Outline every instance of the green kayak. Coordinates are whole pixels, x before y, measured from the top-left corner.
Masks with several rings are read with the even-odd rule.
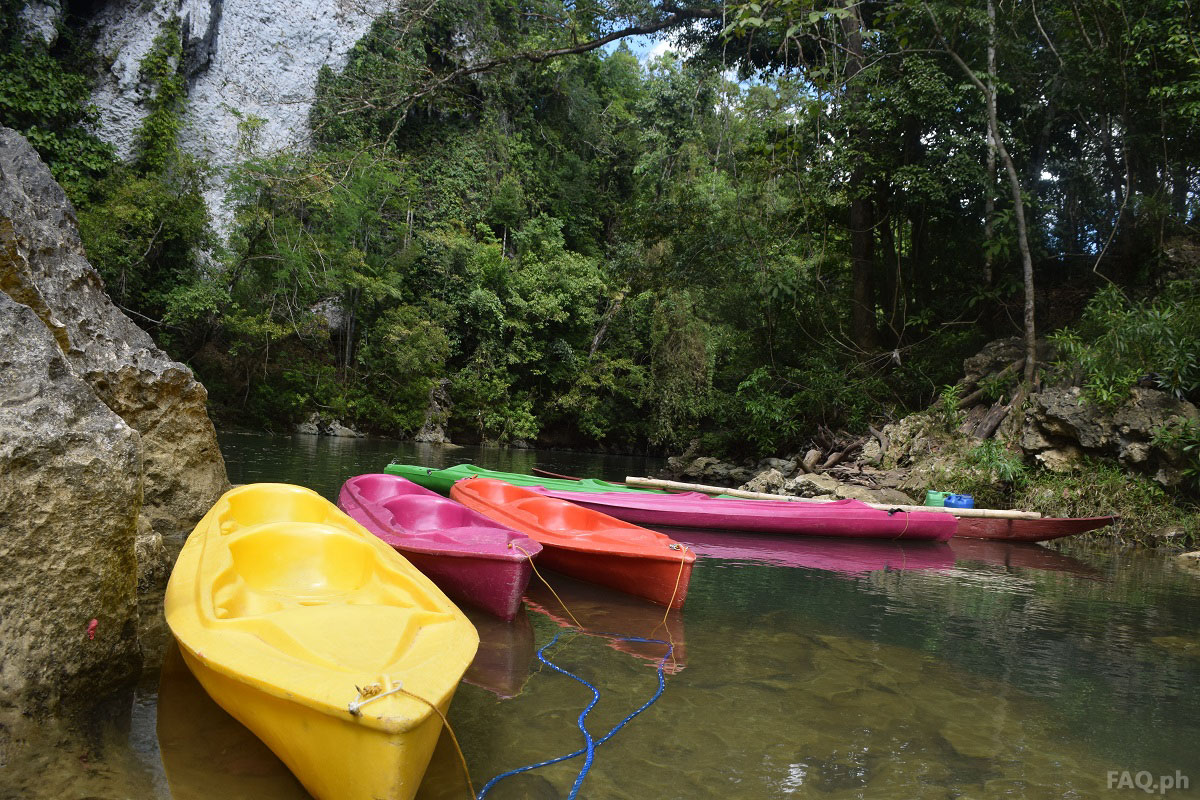
[[[442,469],[435,469],[414,465],[391,463],[384,468],[386,473],[401,476],[419,485],[447,495],[455,481],[474,476],[496,479],[520,486],[540,486],[550,489],[565,491],[663,493],[657,490],[637,489],[597,479],[572,480],[497,471],[466,464]]]

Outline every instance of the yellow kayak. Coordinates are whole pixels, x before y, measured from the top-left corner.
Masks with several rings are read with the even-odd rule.
[[[433,705],[444,714],[480,640],[471,624],[441,591],[394,550],[313,491],[285,484],[252,484],[228,491],[198,524],[181,551],[165,594],[165,615],[188,667],[211,697],[273,750],[318,800],[407,800],[415,795],[440,733],[442,722]]]

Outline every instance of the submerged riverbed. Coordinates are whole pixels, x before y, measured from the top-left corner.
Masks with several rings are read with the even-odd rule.
[[[449,714],[477,789],[499,772],[573,751],[583,743],[574,721],[592,696],[586,688],[540,664],[534,651],[561,632],[548,658],[593,683],[603,694],[588,723],[599,736],[652,696],[663,645],[624,641],[621,635],[672,640],[663,697],[598,750],[581,798],[865,798],[1081,798],[1146,796],[1140,789],[1118,788],[1124,772],[1187,778],[1191,790],[1170,789],[1166,796],[1200,796],[1200,580],[1163,556],[1137,551],[1099,551],[1067,555],[1040,547],[974,542],[934,545],[794,539],[671,530],[699,552],[685,611],[664,616],[664,609],[548,573],[549,581],[588,633],[567,631],[568,616],[544,587],[532,588],[527,611],[510,625],[472,614],[481,635],[480,655],[466,676]],[[82,740],[47,727],[0,745],[0,797],[307,798],[275,756],[207,698],[173,652],[167,652],[162,672],[147,676],[129,706]],[[447,448],[372,440],[224,435],[221,441],[232,482],[283,481],[308,485],[332,499],[344,478],[399,460],[442,467],[466,461],[493,468],[527,471],[532,467],[616,479],[655,470],[654,459],[488,448]],[[577,759],[499,782],[488,798],[564,798],[582,765]],[[458,757],[444,735],[419,796],[428,800],[469,796]]]

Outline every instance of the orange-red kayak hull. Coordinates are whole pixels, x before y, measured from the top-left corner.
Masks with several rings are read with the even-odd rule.
[[[555,498],[547,497],[525,488],[486,478],[474,478],[457,481],[451,489],[451,497],[466,506],[527,535],[543,546],[537,564],[573,577],[612,588],[675,609],[681,608],[686,598],[695,555],[690,549],[664,535]]]

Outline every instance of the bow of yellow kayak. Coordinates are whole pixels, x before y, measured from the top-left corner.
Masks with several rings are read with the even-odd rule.
[[[189,668],[214,700],[267,744],[316,798],[407,800],[415,794],[440,733],[441,720],[433,705],[444,713],[479,644],[476,632],[464,615],[426,578],[397,553],[313,491],[283,484],[254,484],[229,491],[200,522],[181,552],[167,590],[164,612]]]

